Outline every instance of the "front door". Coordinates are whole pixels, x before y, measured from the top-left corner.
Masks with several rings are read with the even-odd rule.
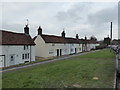
[[[0,55],[0,67],[5,67],[5,55]]]
[[[60,49],[60,57],[62,54],[62,49]]]
[[[10,65],[15,65],[15,55],[10,55]]]
[[[59,49],[57,49],[57,56],[59,56]]]

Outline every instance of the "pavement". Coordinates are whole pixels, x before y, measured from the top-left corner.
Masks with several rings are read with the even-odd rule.
[[[65,56],[59,57],[52,60],[44,61],[31,64],[27,65],[21,66],[10,68],[4,70],[0,70],[0,73],[10,72],[13,71],[25,68],[36,66],[42,64],[50,63],[53,62],[61,60],[64,60],[72,57],[86,54],[91,53],[98,51],[99,51],[101,50],[97,50],[93,51],[85,52],[77,54],[76,54]]]

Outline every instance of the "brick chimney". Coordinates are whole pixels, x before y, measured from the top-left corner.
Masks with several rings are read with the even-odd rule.
[[[79,35],[77,33],[76,35],[76,39],[79,39]]]
[[[27,35],[29,35],[29,28],[27,24],[24,28],[24,33]]]
[[[87,37],[85,35],[85,40],[87,40]]]
[[[39,25],[38,31],[38,35],[42,35],[42,29]]]
[[[65,38],[65,31],[64,30],[61,34],[63,35],[61,36]]]

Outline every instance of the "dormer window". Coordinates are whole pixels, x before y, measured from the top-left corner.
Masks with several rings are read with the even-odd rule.
[[[24,45],[24,50],[28,50],[28,48],[29,50],[28,45]]]

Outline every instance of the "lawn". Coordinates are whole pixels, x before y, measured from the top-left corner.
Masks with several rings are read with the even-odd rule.
[[[59,61],[45,64],[37,66],[26,68],[19,70],[6,73],[3,74],[3,88],[112,88],[113,86],[114,81],[115,65],[115,54],[108,49],[103,49],[105,50],[98,51],[94,53],[91,53],[84,55],[73,57],[69,59]]]

